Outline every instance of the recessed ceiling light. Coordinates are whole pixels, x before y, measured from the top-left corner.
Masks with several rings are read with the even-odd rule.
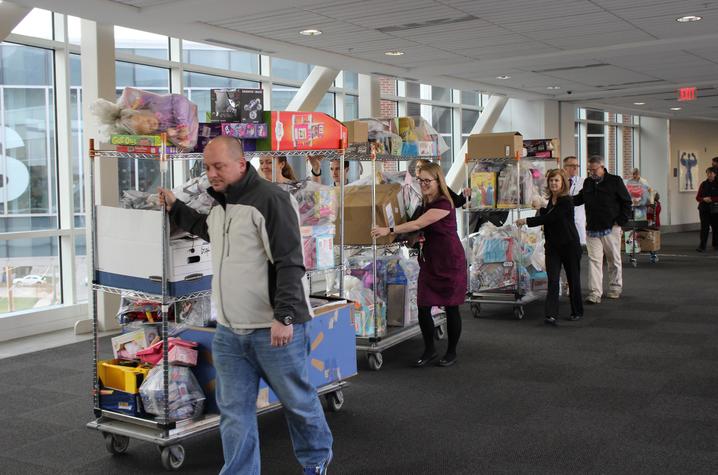
[[[675,19],[677,20],[675,21],[683,23],[694,22],[702,20],[702,16],[690,15],[686,15]]]
[[[322,31],[321,31],[317,29],[308,29],[300,31],[300,35],[307,36],[317,36],[322,34]]]
[[[501,80],[506,80],[511,78],[511,76],[509,75],[500,75],[495,78]]]
[[[632,104],[639,106],[645,105],[645,102],[635,102]]]
[[[674,111],[678,111],[682,109],[681,107],[671,107],[670,110]]]
[[[400,56],[405,54],[405,52],[400,50],[388,50],[390,51],[386,51],[384,54],[388,56]]]
[[[547,86],[547,89],[550,90],[558,90],[562,88],[559,86]]]

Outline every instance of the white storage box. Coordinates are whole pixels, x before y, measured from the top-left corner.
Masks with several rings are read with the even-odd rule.
[[[151,210],[140,210],[103,206],[97,206],[97,284],[157,294],[161,294],[162,260],[162,212]],[[212,274],[210,244],[200,238],[185,238],[170,241],[167,275],[169,296],[178,296],[202,290],[210,290]]]

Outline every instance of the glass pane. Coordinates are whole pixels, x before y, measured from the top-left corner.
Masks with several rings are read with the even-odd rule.
[[[603,137],[587,137],[587,156],[590,157],[593,155],[597,155],[604,156],[605,155],[604,150],[605,152],[604,144],[605,142]]]
[[[0,202],[7,204],[6,213],[17,215],[40,214],[56,214],[54,195],[56,178],[55,169],[54,118],[53,96],[51,87],[44,88],[1,88],[3,92],[4,108],[2,112],[5,125],[0,136],[0,141],[4,142],[4,154],[0,159],[0,173],[9,179],[1,189]]]
[[[479,119],[480,111],[463,109],[462,112],[462,123],[461,125],[463,134],[470,134],[473,127]]]
[[[435,129],[441,134],[449,134],[449,137],[452,133],[452,109],[447,107],[432,106],[432,124]]]
[[[358,89],[358,74],[350,71],[343,71],[343,78],[344,84],[343,86],[345,89],[356,90]]]
[[[211,89],[216,88],[261,88],[260,82],[249,81],[190,72],[185,72],[183,78],[185,88],[184,92],[187,97],[198,106],[198,115],[200,122],[204,122],[206,118],[206,114],[211,111]]]
[[[259,55],[257,54],[195,42],[182,40],[182,60],[184,63],[215,68],[248,73],[259,74]]]
[[[83,235],[75,237],[75,275],[76,297],[77,302],[84,302],[88,300],[89,286],[90,283],[88,277],[86,243],[86,237]]]
[[[44,49],[8,43],[0,43],[0,85],[37,86],[53,85],[53,73],[52,52],[48,50]]]
[[[346,95],[345,99],[344,120],[346,121],[353,120],[358,118],[358,96]]]
[[[60,282],[60,268],[58,256],[58,239],[54,237],[4,241],[0,241],[0,263],[2,267],[0,275],[0,314],[17,311],[36,309],[61,303]]]
[[[70,82],[71,86],[81,86],[81,58],[79,54],[70,54]]]
[[[432,86],[432,100],[436,101],[447,102],[451,102],[451,89],[449,88],[440,87],[436,86]]]
[[[68,30],[68,42],[72,44],[81,44],[81,19],[77,17],[71,16],[67,16]]]
[[[586,109],[586,119],[589,120],[593,120],[604,121],[605,119],[605,115],[603,111],[598,111],[594,110]]]
[[[73,87],[70,91],[70,107],[72,135],[71,140],[71,154],[73,166],[73,197],[75,213],[84,213],[85,208],[84,197],[84,163],[83,150],[84,152],[82,121],[82,93],[81,88]]]
[[[588,124],[587,125],[587,133],[593,135],[603,135],[605,130],[605,126],[601,124],[598,124],[590,123]]]
[[[271,109],[277,111],[281,111],[285,110],[298,90],[298,88],[289,86],[278,85],[274,84],[272,87],[271,104]]]
[[[271,73],[272,77],[300,81],[304,81],[312,70],[313,66],[308,64],[272,57],[271,60]],[[273,108],[276,110],[281,110],[277,108]]]
[[[421,114],[421,105],[417,103],[408,102],[407,105],[407,116],[420,116]]]
[[[318,112],[322,112],[327,114],[333,117],[335,116],[334,97],[334,93],[326,93],[320,103],[315,110]]]
[[[164,68],[155,67],[138,64],[116,61],[116,84],[118,91],[118,98],[121,93],[123,88],[128,86],[141,88],[159,93],[169,93],[169,70]]]
[[[114,30],[116,54],[130,54],[140,56],[162,59],[169,59],[169,42],[167,36],[160,35],[118,26],[114,26]]]
[[[37,8],[33,8],[17,26],[12,31],[12,33],[17,34],[47,39],[53,39],[52,13],[50,11]]]
[[[480,106],[480,93],[472,91],[461,91],[461,103],[467,105]]]
[[[406,97],[413,98],[420,98],[420,83],[407,81],[405,86],[406,92]]]

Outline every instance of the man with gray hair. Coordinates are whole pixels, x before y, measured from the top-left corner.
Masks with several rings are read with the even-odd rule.
[[[573,200],[575,206],[585,205],[587,238],[586,242],[589,260],[589,294],[586,300],[587,304],[599,304],[603,293],[603,259],[605,255],[607,261],[609,281],[606,297],[616,299],[620,297],[622,290],[622,265],[620,248],[622,227],[631,217],[631,198],[621,177],[608,173],[604,166],[604,161],[601,156],[595,155],[588,159],[588,176],[584,181],[583,187]]]

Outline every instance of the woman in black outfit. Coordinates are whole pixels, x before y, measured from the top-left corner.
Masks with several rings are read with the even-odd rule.
[[[699,202],[698,207],[701,227],[700,234],[700,245],[696,250],[699,252],[705,252],[706,248],[709,231],[712,227],[712,245],[714,249],[718,251],[718,212],[711,213],[711,206],[718,206],[718,182],[716,179],[716,170],[712,166],[706,169],[707,178],[700,186],[695,199]]]
[[[545,238],[545,263],[548,279],[548,290],[545,307],[545,324],[556,325],[559,307],[559,282],[561,266],[565,268],[569,290],[571,309],[569,320],[576,321],[583,317],[583,306],[581,294],[580,273],[580,261],[582,250],[577,230],[574,223],[574,208],[570,193],[569,181],[565,172],[559,169],[552,169],[547,174],[547,193],[549,200],[546,207],[539,209],[539,216],[516,220],[516,225],[521,226],[526,224],[530,227],[543,225]]]

